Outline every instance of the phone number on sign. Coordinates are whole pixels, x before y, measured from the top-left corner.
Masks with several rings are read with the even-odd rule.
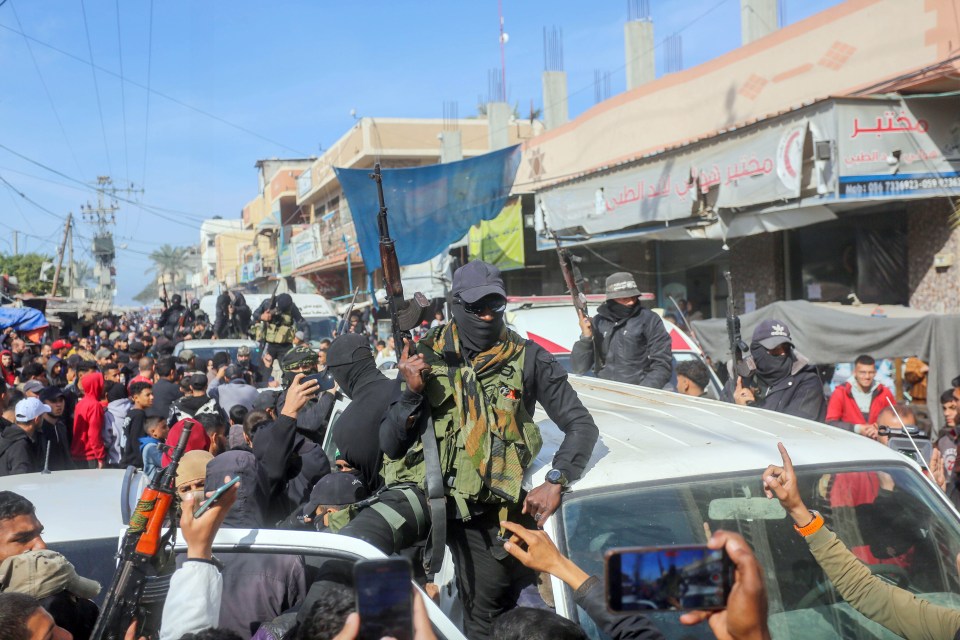
[[[842,184],[842,191],[843,195],[862,196],[895,194],[900,192],[949,188],[960,189],[960,176],[950,177],[875,181],[853,184]]]

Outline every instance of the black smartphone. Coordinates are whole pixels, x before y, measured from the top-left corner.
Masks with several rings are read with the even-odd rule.
[[[319,385],[319,392],[327,391],[334,388],[335,384],[332,373],[326,371],[324,372],[317,373],[306,376],[301,380],[300,384],[305,384],[309,381],[314,380],[318,381]]]
[[[724,550],[713,550],[704,545],[645,547],[611,549],[605,555],[605,577],[607,605],[609,610],[616,613],[649,610],[671,611],[724,609],[734,582],[734,566]]]
[[[194,513],[194,518],[198,518],[201,516],[221,498],[224,493],[240,481],[240,476],[238,475],[214,491],[212,495],[204,501]]]
[[[412,571],[410,561],[404,557],[392,557],[382,559],[358,561],[354,566],[354,574],[356,597],[356,609],[360,617],[360,625],[359,640],[379,640],[386,635],[401,640],[413,640],[413,598]]]

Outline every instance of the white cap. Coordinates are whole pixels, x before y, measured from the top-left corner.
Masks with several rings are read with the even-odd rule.
[[[51,412],[51,408],[35,397],[29,397],[18,402],[15,407],[15,418],[18,423],[27,423],[31,422],[41,415]]]

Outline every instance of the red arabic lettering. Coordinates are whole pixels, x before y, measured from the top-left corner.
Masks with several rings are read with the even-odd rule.
[[[877,116],[874,127],[861,127],[858,116],[853,119],[853,132],[850,137],[854,138],[863,133],[875,133],[878,137],[882,134],[911,132],[926,133],[928,129],[928,122],[923,119],[912,120],[906,111],[901,110],[898,115],[895,111],[885,111],[883,116]]]

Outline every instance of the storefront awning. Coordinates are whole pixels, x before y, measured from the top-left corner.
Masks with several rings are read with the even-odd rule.
[[[326,257],[322,259],[303,265],[293,270],[289,275],[293,277],[298,277],[307,275],[313,273],[327,271],[342,267],[346,268],[346,253],[339,253],[341,254]]]
[[[834,219],[838,210],[867,203],[960,195],[960,107],[960,96],[914,97],[887,95],[866,98],[826,100],[739,132],[733,132],[650,157],[630,168],[606,173],[537,193],[538,250],[546,250],[553,244],[548,231],[556,231],[571,244],[622,240],[639,236],[668,240],[681,238],[718,240],[801,227]]]

